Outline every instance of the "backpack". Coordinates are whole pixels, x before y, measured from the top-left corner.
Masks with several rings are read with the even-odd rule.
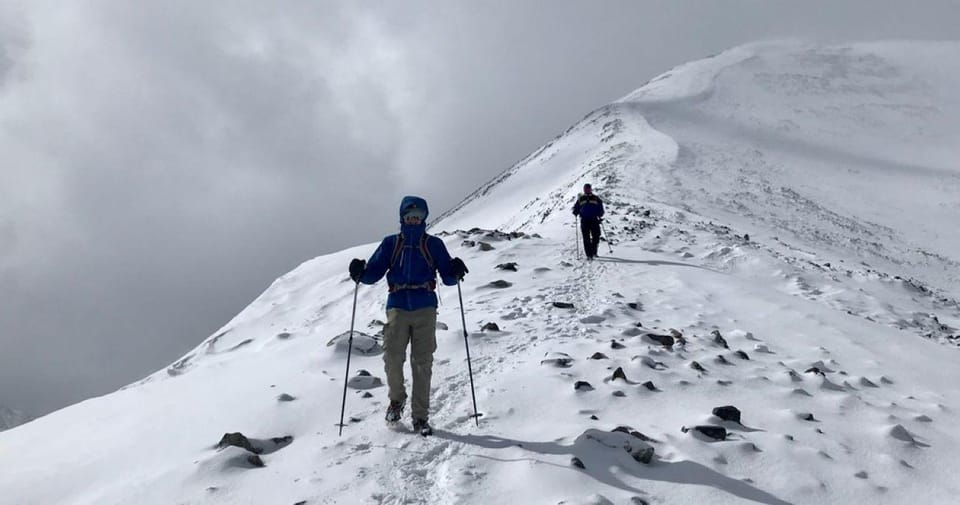
[[[426,261],[431,270],[435,271],[435,265],[434,260],[428,249],[427,244],[428,235],[425,232],[421,237],[419,245],[420,253]],[[432,291],[436,289],[436,280],[434,279],[422,285],[390,285],[388,286],[391,293],[399,290],[424,288]],[[401,232],[397,237],[390,261],[389,268],[392,269],[400,258],[402,252],[404,239]]]

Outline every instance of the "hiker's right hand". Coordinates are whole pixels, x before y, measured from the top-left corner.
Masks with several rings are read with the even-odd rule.
[[[353,259],[350,263],[349,267],[349,271],[351,279],[355,282],[359,283],[360,279],[364,272],[366,268],[366,261],[361,259]]]

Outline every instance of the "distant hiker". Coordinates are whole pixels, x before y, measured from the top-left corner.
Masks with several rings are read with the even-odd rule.
[[[442,239],[426,234],[427,202],[419,196],[405,196],[400,205],[400,234],[385,237],[368,261],[353,258],[349,267],[350,276],[357,283],[374,284],[386,274],[389,290],[386,308],[387,322],[383,330],[384,360],[390,399],[385,418],[389,422],[396,422],[401,419],[407,397],[405,388],[403,367],[409,342],[411,348],[412,390],[412,417],[414,430],[426,435],[433,433],[428,421],[433,355],[437,347],[436,326],[438,300],[435,292],[437,271],[445,285],[455,285],[468,271],[463,261],[458,258],[451,259]]]
[[[601,225],[600,225],[604,211],[602,200],[597,195],[593,193],[591,184],[588,183],[583,186],[583,192],[578,197],[573,209],[573,215],[580,217],[580,225],[583,237],[583,244],[585,253],[588,259],[592,260],[596,256],[600,238]]]

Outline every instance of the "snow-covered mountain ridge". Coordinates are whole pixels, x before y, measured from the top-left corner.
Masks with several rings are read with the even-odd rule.
[[[745,46],[677,68],[618,101],[599,109],[447,212],[431,227],[472,270],[462,288],[481,420],[474,426],[456,290],[442,288],[432,414],[437,433],[431,440],[387,430],[381,421],[386,399],[377,339],[386,289],[361,286],[345,435],[336,437],[346,350],[341,335],[349,327],[354,288],[344,272],[350,258],[369,256],[375,242],[314,259],[281,277],[244,311],[175,364],[115,393],[75,405],[0,435],[0,469],[0,504],[217,503],[491,503],[509,499],[537,503],[905,503],[951,503],[958,490],[950,467],[960,444],[953,430],[960,406],[956,342],[960,324],[956,238],[948,229],[960,216],[956,198],[960,107],[953,93],[960,75],[949,63],[960,57],[960,43],[892,43],[831,47],[778,43]],[[608,204],[602,259],[589,263],[576,259],[571,204],[583,182],[591,182]],[[227,432],[242,432],[263,449],[258,469],[247,450],[215,447]],[[740,408],[742,423],[718,419],[712,409],[729,404]],[[728,438],[715,441],[690,428],[700,425],[723,427]],[[635,460],[642,445],[633,430],[656,452],[649,464]]]

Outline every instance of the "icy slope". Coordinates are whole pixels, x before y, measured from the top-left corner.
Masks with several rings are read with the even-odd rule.
[[[957,328],[960,324],[949,236],[927,241],[931,229],[951,225],[956,210],[944,189],[956,176],[934,158],[914,173],[901,163],[915,143],[925,142],[942,162],[956,148],[930,133],[898,138],[939,120],[938,132],[950,133],[950,116],[920,115],[910,127],[887,118],[888,107],[859,107],[856,103],[930,104],[949,110],[949,65],[919,65],[925,59],[956,62],[956,45],[904,44],[822,48],[780,44],[748,46],[681,67],[614,104],[601,108],[469,198],[432,227],[471,268],[463,293],[481,422],[473,421],[456,289],[442,288],[432,410],[437,436],[427,439],[384,427],[386,396],[377,339],[386,287],[359,288],[356,337],[344,434],[337,437],[346,350],[327,343],[348,329],[354,287],[344,272],[350,258],[368,256],[374,243],[313,259],[280,278],[233,320],[173,365],[116,393],[84,402],[0,434],[0,504],[455,503],[713,503],[718,504],[953,503],[960,489],[951,473],[960,441],[953,430],[959,416]],[[580,185],[592,181],[608,203],[607,230],[614,244],[601,243],[601,261],[577,261],[569,206]],[[895,214],[869,196],[906,186],[914,196]],[[837,85],[816,87],[808,76],[763,90],[764,74],[817,74]],[[227,432],[243,432],[263,454],[216,445]],[[889,64],[891,84],[856,65],[862,57]],[[742,411],[741,424],[715,418],[712,409],[730,404]],[[726,440],[713,440],[694,429],[700,424],[726,428]],[[876,136],[876,164],[863,160],[852,173],[849,160],[862,158]],[[768,142],[782,116],[798,125]],[[864,116],[840,129],[848,104]],[[636,460],[647,446],[656,452],[647,464]],[[648,439],[610,430],[624,426]],[[907,225],[930,220],[927,230]],[[897,59],[904,51],[924,58]],[[849,142],[835,141],[846,130]]]

